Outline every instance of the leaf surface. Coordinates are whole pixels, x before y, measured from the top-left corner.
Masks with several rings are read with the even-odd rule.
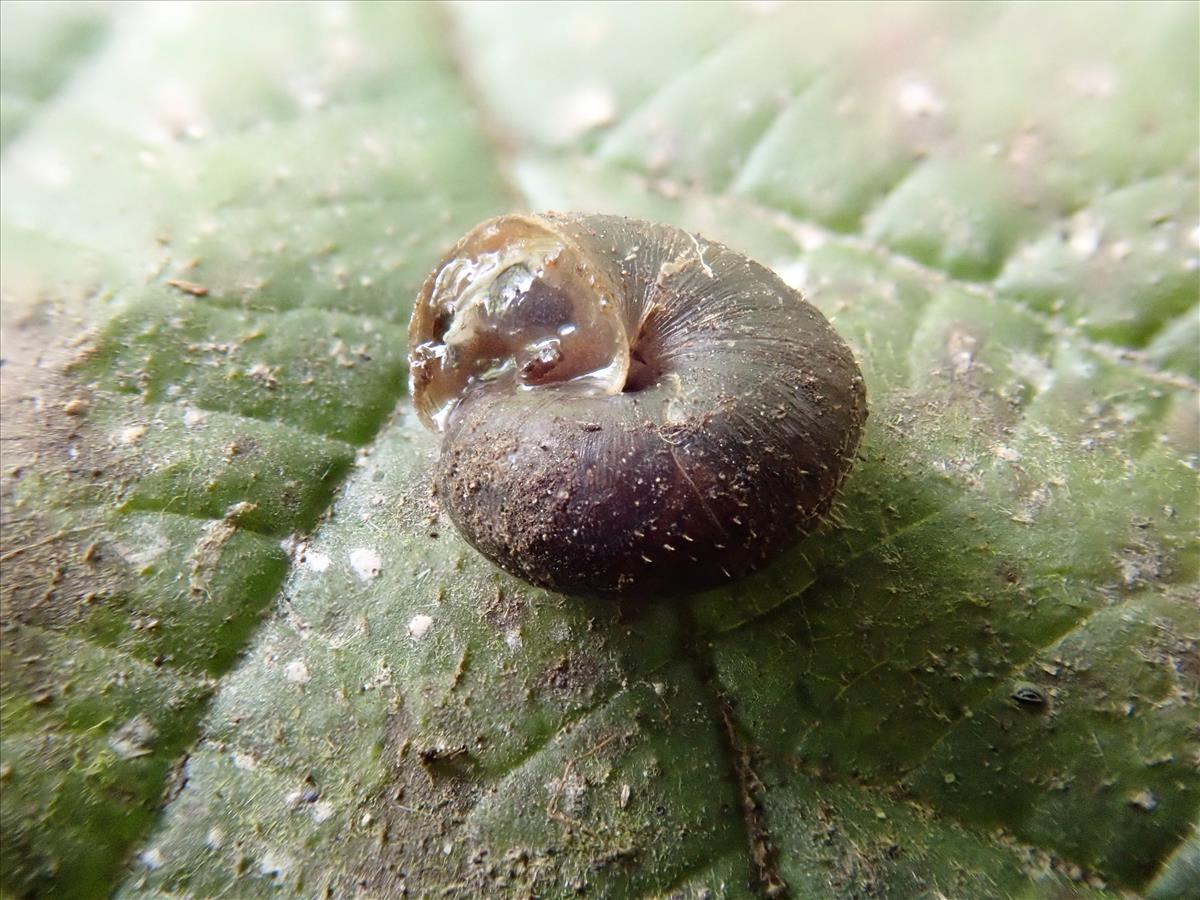
[[[1050,6],[759,6],[407,5],[92,7],[70,15],[5,4],[2,201],[4,313],[3,886],[16,895],[431,894],[1049,896],[1114,889],[1186,897],[1200,858],[1198,499],[1197,15],[1194,5]],[[427,484],[437,448],[405,401],[407,311],[428,267],[471,224],[508,209],[580,208],[672,222],[746,251],[804,290],[854,347],[867,379],[872,414],[861,455],[830,524],[762,573],[713,592],[637,610],[543,593],[496,571],[439,514]]]

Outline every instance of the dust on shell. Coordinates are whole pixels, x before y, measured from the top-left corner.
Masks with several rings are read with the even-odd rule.
[[[409,332],[413,398],[423,422],[444,435],[435,483],[440,502],[465,538],[498,566],[535,584],[564,593],[650,595],[701,590],[757,569],[818,525],[851,466],[867,414],[863,379],[850,351],[817,309],[765,267],[729,249],[673,227],[618,217],[580,214],[547,214],[490,219],[465,236],[431,274],[418,298]]]

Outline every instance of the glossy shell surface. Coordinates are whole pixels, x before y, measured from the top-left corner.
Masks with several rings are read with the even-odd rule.
[[[863,379],[851,352],[818,310],[767,268],[722,245],[665,225],[599,214],[513,215],[485,222],[463,238],[431,274],[418,298],[409,331],[413,401],[424,423],[443,434],[435,487],[439,502],[468,541],[497,565],[535,584],[566,593],[654,595],[702,589],[756,569],[820,523],[853,461],[867,412]]]

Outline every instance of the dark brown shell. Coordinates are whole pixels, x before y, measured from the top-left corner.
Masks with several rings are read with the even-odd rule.
[[[867,412],[863,379],[850,351],[819,311],[768,269],[730,249],[669,226],[606,215],[549,214],[491,219],[463,238],[428,280],[417,302],[410,330],[414,403],[428,425],[445,431],[435,485],[441,504],[466,538],[495,564],[535,584],[566,593],[647,595],[704,589],[757,568],[819,524],[852,464]],[[530,265],[507,279],[527,291],[468,285],[510,240],[508,255],[480,277],[494,280],[526,242],[535,247]],[[505,343],[499,333],[539,342],[540,357]],[[582,329],[560,325],[564,318],[584,318],[596,340],[578,342]],[[577,343],[561,348],[554,334],[542,340],[543,319]],[[471,327],[455,329],[454,319],[469,315]],[[464,315],[471,291],[479,310]]]

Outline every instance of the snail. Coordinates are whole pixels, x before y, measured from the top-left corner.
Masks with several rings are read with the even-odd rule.
[[[417,298],[409,329],[410,385],[415,409],[426,426],[443,435],[433,490],[463,537],[498,566],[540,587],[576,595],[654,595],[700,590],[751,572],[811,531],[827,512],[854,459],[867,411],[863,380],[853,355],[820,312],[767,268],[720,244],[666,225],[603,214],[507,215],[484,222],[463,237],[429,276]]]

